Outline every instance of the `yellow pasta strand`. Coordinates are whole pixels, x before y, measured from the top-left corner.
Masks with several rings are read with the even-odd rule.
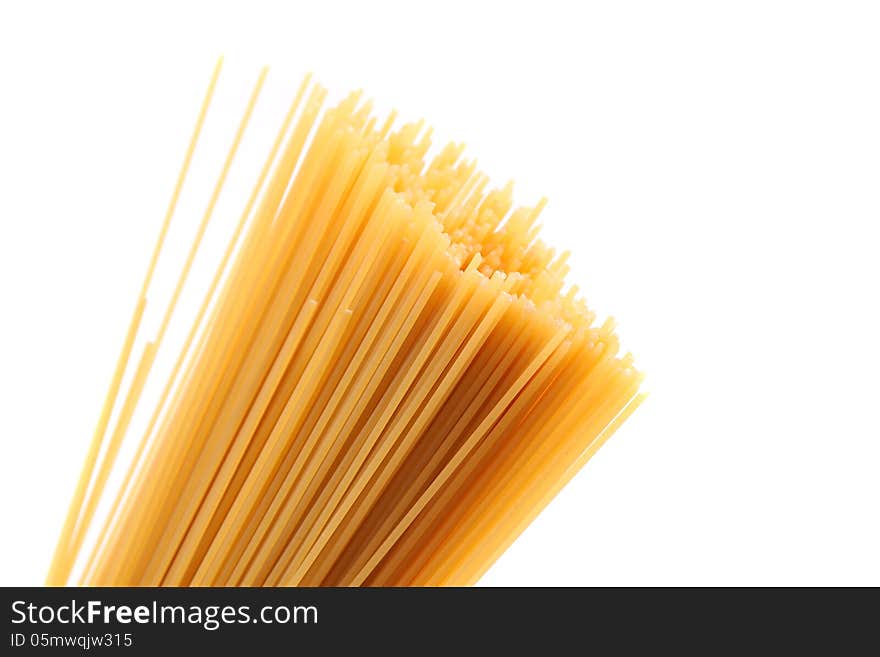
[[[173,216],[180,196],[220,73],[223,61],[221,56],[217,62],[205,95],[160,231],[138,297],[138,302],[130,322],[125,342],[117,362],[115,370],[76,490],[71,500],[68,512],[46,581],[47,585],[63,585],[69,575],[76,555],[76,549],[71,549],[69,544],[97,459],[127,365],[146,305],[146,296]]]
[[[250,97],[154,340],[148,342],[106,447],[102,442],[143,312],[146,292],[219,71],[217,65],[99,423],[49,576],[50,583],[65,583],[76,560],[84,559],[82,585],[249,586],[470,585],[476,581],[645,398],[630,355],[621,356],[611,320],[599,326],[573,286],[566,286],[569,252],[558,254],[538,238],[537,219],[547,202],[516,208],[511,183],[495,190],[458,143],[432,151],[431,131],[421,122],[399,125],[395,111],[380,121],[358,91],[325,110],[326,90],[305,78],[288,109],[155,407],[93,550],[79,554],[143,389],[265,80],[263,70]]]

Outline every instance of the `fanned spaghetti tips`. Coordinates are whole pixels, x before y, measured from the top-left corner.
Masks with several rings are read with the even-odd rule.
[[[537,238],[537,220],[546,203],[515,208],[511,184],[494,190],[457,143],[432,153],[431,133],[420,123],[397,125],[396,115],[377,118],[358,92],[325,110],[327,92],[308,78],[301,84],[258,173],[207,290],[156,401],[143,409],[149,420],[142,435],[128,436],[131,420],[178,301],[258,99],[267,71],[260,75],[239,124],[155,336],[149,338],[119,408],[114,431],[107,433],[144,311],[146,294],[219,73],[218,63],[157,245],[48,577],[48,584],[66,584],[78,566],[86,585],[209,585],[254,586],[458,585],[474,583],[641,402],[640,380],[629,355],[621,355],[611,322],[598,325],[574,288],[565,286],[568,253],[558,254]],[[122,441],[134,439],[134,456],[89,549],[82,550]]]

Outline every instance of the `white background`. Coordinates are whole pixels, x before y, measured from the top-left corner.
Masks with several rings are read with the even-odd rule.
[[[0,585],[41,583],[200,99],[216,55],[226,53],[227,65],[194,170],[193,190],[205,190],[261,63],[274,65],[244,162],[254,161],[302,74],[311,69],[336,97],[356,86],[409,119],[424,117],[437,128],[438,140],[462,139],[495,181],[515,178],[521,202],[551,197],[543,222],[546,241],[574,250],[572,276],[597,312],[616,316],[622,338],[647,376],[648,401],[482,580],[491,585],[880,584],[880,423],[878,411],[878,222],[880,215],[880,18],[874,2],[460,3],[426,3],[171,3],[0,3],[0,574]],[[183,200],[171,242],[185,245],[206,197]],[[234,222],[244,178],[234,176],[217,212],[218,227]]]

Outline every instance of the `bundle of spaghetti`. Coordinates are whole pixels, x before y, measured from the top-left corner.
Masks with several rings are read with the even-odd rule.
[[[545,204],[514,208],[511,185],[487,191],[488,180],[455,143],[430,156],[431,133],[420,123],[397,126],[394,113],[380,124],[357,92],[324,111],[326,91],[306,77],[292,103],[160,398],[119,491],[88,555],[80,553],[153,361],[263,83],[265,69],[251,97],[156,338],[148,342],[123,400],[113,433],[107,429],[146,303],[145,294],[221,68],[217,64],[144,285],[47,582],[67,583],[77,562],[83,561],[80,583],[91,585],[457,585],[474,583],[640,403],[640,377],[629,355],[621,356],[611,321],[598,325],[574,286],[565,289],[566,259],[537,239],[536,221]]]

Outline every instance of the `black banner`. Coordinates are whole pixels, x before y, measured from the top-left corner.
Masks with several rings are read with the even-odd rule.
[[[660,589],[410,589],[206,588],[178,589],[138,588],[6,588],[2,589],[4,630],[0,654],[105,654],[150,655],[218,650],[223,652],[254,651],[261,654],[434,654],[440,651],[469,654],[479,649],[492,656],[500,650],[547,655],[593,651],[631,654],[692,647],[711,655],[723,648],[738,648],[760,653],[771,649],[789,651],[802,641],[815,650],[825,644],[837,655],[846,644],[876,655],[876,591],[868,591],[869,605],[855,591]]]

